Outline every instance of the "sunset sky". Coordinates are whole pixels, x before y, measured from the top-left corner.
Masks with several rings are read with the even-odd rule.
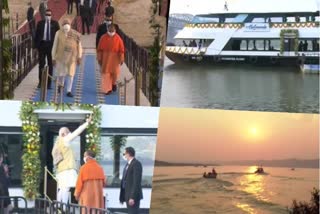
[[[239,111],[211,110],[173,108],[161,108],[160,113],[156,159],[164,161],[181,162],[201,161],[208,162],[234,160],[269,160],[293,158],[302,159],[316,159],[319,155],[319,114],[313,114],[279,113]]]

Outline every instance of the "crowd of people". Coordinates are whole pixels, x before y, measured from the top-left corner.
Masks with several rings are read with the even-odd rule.
[[[98,163],[95,158],[95,152],[88,150],[84,153],[83,160],[85,164],[81,166],[78,175],[74,153],[70,145],[70,143],[73,139],[81,134],[88,126],[91,120],[91,116],[85,123],[78,127],[72,134],[67,127],[62,127],[59,131],[59,136],[52,151],[53,159],[57,174],[56,174],[58,185],[58,193],[57,200],[66,203],[70,203],[69,195],[70,189],[75,187],[74,197],[78,200],[80,205],[90,208],[105,208],[105,202],[103,192],[103,188],[106,186],[107,182],[103,168]],[[129,214],[139,214],[140,201],[143,197],[141,184],[142,174],[142,165],[135,157],[135,150],[131,147],[126,147],[123,156],[127,163],[124,168],[120,187],[119,198],[120,203],[126,203]]]
[[[36,25],[33,14],[34,10],[29,2],[28,17],[30,32],[34,39],[34,47],[38,50],[39,62],[39,79],[38,88],[41,88],[41,81],[46,61],[49,69],[49,75],[47,89],[52,89],[52,81],[53,77],[57,77],[58,91],[59,94],[64,93],[66,87],[66,96],[73,97],[72,88],[77,66],[81,64],[83,57],[83,51],[81,41],[81,33],[71,28],[71,20],[65,17],[60,28],[58,21],[52,19],[52,12],[48,7],[46,0],[42,0],[39,10],[42,18]],[[108,95],[117,90],[116,84],[120,77],[120,67],[123,63],[125,50],[123,41],[117,33],[119,26],[113,23],[114,9],[109,0],[104,11],[105,15],[104,22],[99,25],[97,30],[96,39],[97,60],[100,67],[101,75],[101,93]],[[96,12],[100,12],[101,8],[105,4],[104,0],[96,1],[98,0],[68,0],[68,13],[72,13],[73,3],[76,3],[76,8],[79,8],[82,24],[82,34],[85,34],[85,28],[86,26],[88,35]],[[67,78],[67,83],[65,88],[65,81]],[[43,9],[45,9],[44,14],[42,14]],[[53,71],[55,67],[55,74]]]

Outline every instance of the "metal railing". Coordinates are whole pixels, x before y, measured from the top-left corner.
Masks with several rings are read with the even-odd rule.
[[[35,200],[35,204],[34,213],[37,214],[60,214],[64,213],[73,214],[111,214],[111,213],[108,209],[98,208],[91,208],[84,206],[76,204],[70,203],[65,203],[57,201],[52,201],[45,199],[41,199],[39,198]]]
[[[139,46],[133,39],[128,36],[120,29],[119,29],[117,33],[119,34],[122,39],[124,43],[125,49],[125,63],[127,66],[129,70],[134,77],[135,81],[135,105],[139,105],[140,103],[140,88],[144,94],[147,98],[149,101],[150,99],[149,86],[150,79],[149,68],[149,54],[148,50],[144,48]]]
[[[14,90],[22,81],[25,78],[38,62],[38,53],[33,47],[33,43],[32,36],[28,33],[26,33],[21,35],[17,34],[12,35],[11,38],[12,45],[11,49],[12,57],[12,66],[10,78],[10,91],[13,92]]]
[[[12,207],[12,209],[10,212],[10,213],[14,213],[15,212],[23,214],[27,214],[27,201],[24,197],[20,197],[14,196],[12,197],[0,196],[0,214],[5,214],[6,212],[5,207],[7,207],[7,204],[9,201]],[[21,203],[25,204],[23,205],[25,206],[20,206]]]

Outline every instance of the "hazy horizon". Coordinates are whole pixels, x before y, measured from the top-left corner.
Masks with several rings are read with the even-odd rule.
[[[193,160],[187,161],[185,161],[186,164],[187,163],[197,164],[208,163],[219,163],[236,162],[254,161],[279,161],[292,160],[303,161],[307,161],[320,160],[319,156],[318,158],[303,159],[295,158],[277,159],[252,159],[234,160],[224,160],[206,161],[200,161],[196,160],[192,161]],[[184,163],[184,162],[179,161],[172,161],[159,159],[155,159],[155,161],[159,161],[171,163]]]
[[[240,161],[257,160],[277,160],[294,159],[307,160],[319,158],[319,114],[286,113],[238,111],[195,109],[173,108],[161,108],[159,121],[157,149],[156,154],[156,160],[171,162],[212,162]]]

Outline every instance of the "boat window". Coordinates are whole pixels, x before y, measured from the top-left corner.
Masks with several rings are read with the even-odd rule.
[[[297,22],[296,17],[287,17],[286,22]],[[300,19],[300,18],[299,17],[299,19]]]
[[[254,40],[249,40],[248,43],[248,50],[254,50],[255,49],[255,45]]]
[[[23,152],[23,139],[22,134],[0,134],[0,153],[4,154],[5,157],[3,163],[9,165],[10,181],[11,186],[21,185],[22,160],[21,159]]]
[[[256,48],[256,50],[261,51],[265,50],[264,49],[264,40],[255,40]]]
[[[107,186],[112,187],[120,187],[120,180],[122,177],[123,170],[126,164],[122,157],[125,147],[131,146],[135,149],[136,153],[136,158],[141,162],[143,166],[142,187],[152,187],[152,180],[154,165],[156,144],[157,136],[131,136],[117,135],[115,136],[101,136],[101,158],[100,163],[102,166],[107,177]],[[121,141],[125,146],[119,147]],[[119,160],[119,162],[114,160]]]
[[[271,22],[283,22],[283,18],[281,17],[271,17],[270,20],[271,18]]]
[[[240,49],[241,50],[247,50],[247,41],[245,40],[241,40]]]
[[[194,23],[210,23],[219,22],[219,19],[218,18],[210,17],[205,17],[195,16],[192,20],[191,22]]]
[[[264,23],[265,22],[265,18],[255,18],[251,21],[254,23]]]
[[[280,39],[273,39],[271,40],[270,41],[270,50],[273,51],[279,51],[280,49]]]
[[[307,21],[306,17],[300,17],[300,22],[307,22]]]

